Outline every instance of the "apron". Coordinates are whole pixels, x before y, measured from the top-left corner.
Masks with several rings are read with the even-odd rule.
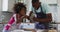
[[[37,29],[48,29],[48,23],[46,23],[36,22],[35,27]],[[42,7],[41,5],[41,12],[37,13],[36,10],[34,10],[36,15],[37,15],[37,18],[46,18],[46,14],[43,12]]]

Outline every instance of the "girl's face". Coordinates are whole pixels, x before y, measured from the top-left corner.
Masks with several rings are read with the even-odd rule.
[[[26,14],[26,9],[24,8],[23,7],[19,13],[23,16],[27,15]]]

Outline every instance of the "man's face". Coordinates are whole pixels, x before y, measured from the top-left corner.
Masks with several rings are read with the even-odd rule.
[[[34,2],[36,3],[32,3],[32,5],[36,10],[39,6],[39,2]]]

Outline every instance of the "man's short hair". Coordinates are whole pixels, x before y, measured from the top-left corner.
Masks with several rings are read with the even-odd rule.
[[[39,2],[39,0],[32,0],[32,4],[33,3]]]

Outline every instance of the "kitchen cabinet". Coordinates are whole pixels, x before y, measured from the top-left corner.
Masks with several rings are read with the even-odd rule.
[[[57,0],[40,0],[40,2],[50,4],[57,4]]]
[[[58,6],[57,7],[58,15],[57,19],[58,17],[57,21],[58,19],[57,23],[60,23],[60,0],[58,0]]]
[[[58,24],[57,28],[58,32],[60,32],[60,24]]]
[[[46,3],[49,4],[57,4],[57,0],[46,0]]]

